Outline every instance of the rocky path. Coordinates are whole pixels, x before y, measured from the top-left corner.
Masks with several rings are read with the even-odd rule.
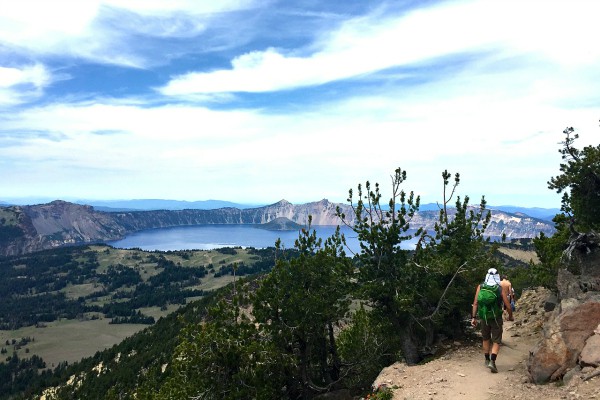
[[[600,376],[584,382],[580,377],[573,378],[568,384],[557,385],[553,383],[546,385],[535,385],[528,383],[526,365],[529,352],[535,342],[535,336],[522,334],[514,322],[505,322],[505,330],[502,347],[497,361],[498,373],[492,373],[485,365],[480,342],[466,343],[456,342],[448,347],[445,355],[428,363],[417,366],[407,366],[401,363],[397,363],[383,370],[374,385],[383,384],[394,389],[394,400],[456,400],[460,399],[471,400],[514,399],[521,400],[600,399]]]

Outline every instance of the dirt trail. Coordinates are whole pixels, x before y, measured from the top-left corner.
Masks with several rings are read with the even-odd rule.
[[[498,373],[493,373],[485,366],[480,342],[476,342],[464,344],[456,342],[452,344],[445,355],[426,364],[417,366],[407,366],[401,363],[397,363],[383,370],[375,383],[394,388],[394,400],[452,400],[463,399],[472,400],[517,399],[521,400],[600,399],[600,377],[586,382],[572,382],[568,385],[559,386],[555,384],[535,385],[528,383],[526,369],[527,357],[535,342],[535,337],[523,337],[514,330],[513,322],[505,322],[503,342],[497,362]]]

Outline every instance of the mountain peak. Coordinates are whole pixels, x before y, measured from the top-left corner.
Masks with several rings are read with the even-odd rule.
[[[281,199],[281,200],[273,204],[275,206],[284,206],[291,205],[293,204],[284,199]]]

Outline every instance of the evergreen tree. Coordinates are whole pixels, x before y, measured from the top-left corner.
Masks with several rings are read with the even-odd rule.
[[[181,342],[172,360],[172,371],[156,398],[163,399],[195,398],[200,399],[237,399],[312,398],[315,394],[331,390],[342,382],[344,367],[338,353],[334,330],[336,325],[348,312],[351,274],[353,270],[351,261],[343,251],[340,231],[323,243],[310,228],[303,230],[295,244],[300,256],[289,259],[279,259],[271,272],[259,281],[254,295],[249,295],[244,286],[235,286],[236,293],[221,301],[211,310],[207,319],[199,325],[190,325],[180,334]],[[250,281],[249,286],[256,285]]]
[[[353,272],[353,267],[350,259],[346,257],[342,247],[342,239],[339,230],[322,245],[322,239],[317,239],[315,231],[310,232],[310,218],[309,228],[302,231],[295,245],[300,253],[299,257],[288,260],[278,260],[275,267],[261,283],[253,300],[253,310],[256,320],[261,323],[265,332],[271,339],[279,351],[286,355],[291,362],[286,373],[286,393],[291,398],[306,398],[312,394],[328,391],[340,383],[343,369],[336,342],[335,327],[345,316],[349,308],[350,279]]]
[[[574,133],[574,128],[570,127],[564,130],[565,140],[561,143],[563,147],[559,150],[565,162],[560,164],[561,174],[551,178],[548,184],[549,188],[563,194],[561,210],[571,218],[571,229],[583,232],[600,229],[600,179],[600,146],[587,146],[580,150],[573,146],[579,135]]]
[[[417,299],[422,288],[418,283],[423,274],[411,265],[409,251],[402,248],[401,243],[414,237],[408,232],[410,227],[409,222],[418,209],[420,198],[411,192],[408,196],[400,187],[406,179],[406,172],[398,168],[392,177],[392,196],[385,208],[378,182],[372,190],[370,182],[366,182],[364,190],[361,184],[358,184],[356,200],[352,188],[349,192],[348,203],[352,207],[354,224],[338,207],[338,217],[349,224],[357,235],[360,244],[361,252],[355,258],[358,264],[359,296],[369,301],[380,320],[389,322],[391,333],[399,339],[403,354],[409,364],[417,363],[420,359],[417,340],[414,329],[415,321],[413,316],[419,312],[419,305]]]
[[[556,290],[556,281],[558,269],[566,264],[562,254],[568,249],[570,242],[581,234],[600,230],[600,172],[600,146],[587,146],[580,150],[574,146],[574,142],[579,137],[571,126],[564,130],[565,140],[561,143],[562,147],[559,151],[564,162],[560,164],[561,174],[551,178],[548,182],[548,188],[563,194],[561,205],[562,213],[555,216],[553,220],[557,231],[551,238],[542,234],[533,241],[540,263],[530,267],[530,278],[533,284],[540,285]]]
[[[208,321],[199,325],[188,325],[181,334],[182,340],[173,358],[173,372],[155,398],[176,400],[189,398],[202,399],[272,399],[281,397],[279,392],[283,386],[280,372],[288,362],[282,354],[276,350],[274,345],[235,303],[224,300],[210,310]]]
[[[406,172],[398,168],[392,177],[392,195],[386,207],[383,203],[379,185],[372,190],[369,181],[365,185],[365,191],[359,184],[356,205],[350,189],[348,201],[353,208],[354,229],[360,242],[361,253],[356,256],[359,272],[360,295],[371,303],[382,324],[388,323],[391,332],[399,341],[399,346],[408,364],[419,363],[427,349],[433,342],[437,327],[445,326],[449,334],[460,334],[464,328],[461,324],[462,317],[471,301],[478,274],[491,266],[495,266],[491,251],[484,251],[488,245],[483,235],[491,216],[485,212],[485,198],[475,210],[469,206],[469,197],[458,198],[453,212],[447,207],[459,182],[458,173],[448,196],[450,174],[446,170],[442,175],[444,182],[444,201],[440,209],[439,220],[431,234],[419,230],[411,234],[410,223],[419,206],[420,198],[412,192],[408,194],[399,188],[406,179]],[[402,242],[419,236],[417,248],[415,254],[401,247]],[[338,210],[338,215],[350,225],[349,218]]]
[[[414,263],[427,272],[425,282],[426,286],[422,294],[421,303],[423,308],[429,311],[420,318],[425,329],[426,345],[431,345],[436,331],[442,329],[447,336],[461,335],[464,328],[464,315],[470,311],[475,287],[481,280],[487,270],[492,267],[499,268],[499,262],[493,255],[497,246],[483,235],[491,219],[491,213],[486,208],[487,203],[483,195],[478,206],[469,206],[469,196],[462,198],[457,195],[454,207],[449,207],[460,182],[460,174],[456,173],[452,185],[450,181],[451,174],[444,170],[442,174],[443,184],[443,201],[439,208],[439,217],[431,233],[423,232],[417,245]]]
[[[539,260],[538,264],[531,262],[528,270],[529,274],[528,278],[531,285],[536,286],[543,286],[552,290],[557,290],[557,274],[560,267],[563,252],[567,249],[569,240],[571,234],[569,228],[570,220],[565,214],[558,214],[553,219],[555,225],[556,231],[550,238],[541,232],[539,236],[533,239],[534,247]]]

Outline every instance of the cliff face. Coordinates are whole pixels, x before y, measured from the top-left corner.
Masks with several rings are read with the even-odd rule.
[[[6,238],[0,242],[0,255],[12,255],[21,254],[68,245],[118,239],[123,237],[128,232],[109,214],[94,211],[92,207],[79,205],[62,201],[55,201],[47,204],[28,206],[7,207],[4,212],[13,212],[23,235],[13,239]]]
[[[339,225],[340,221],[336,214],[336,207],[340,207],[347,218],[347,222],[352,223],[354,215],[349,205],[332,203],[325,199],[320,201],[299,205],[294,205],[284,200],[268,206],[248,209],[224,208],[213,210],[173,210],[118,212],[105,212],[95,211],[92,207],[79,205],[62,201],[55,201],[47,204],[28,206],[2,207],[2,213],[11,217],[0,220],[0,229],[5,220],[16,221],[21,234],[8,237],[0,236],[0,255],[13,255],[68,245],[117,240],[132,232],[149,229],[208,224],[266,224],[279,218],[284,218],[301,225],[307,225],[310,214],[313,226],[324,225]],[[541,232],[551,236],[554,230],[553,226],[545,221],[522,215],[493,211],[491,224],[486,231],[486,235],[499,238],[504,232],[508,238],[533,238]],[[417,214],[411,222],[411,228],[423,227],[431,231],[438,218],[438,211],[424,211]]]
[[[508,213],[496,210],[491,210],[491,220],[485,232],[485,236],[489,236],[495,238],[500,238],[504,233],[509,238],[533,238],[539,235],[540,231],[549,236],[554,233],[554,227],[546,221],[538,219],[519,213]],[[439,214],[438,211],[422,211],[416,214],[411,222],[411,227],[417,228],[422,227],[429,231],[433,231],[434,226],[438,219]],[[455,210],[448,208],[448,213],[452,216]]]

